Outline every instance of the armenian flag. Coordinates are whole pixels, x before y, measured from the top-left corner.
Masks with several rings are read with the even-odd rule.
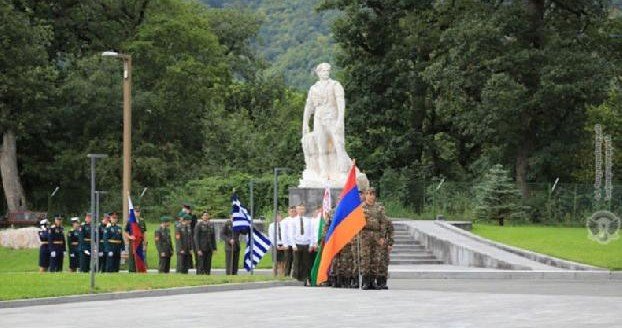
[[[336,254],[362,230],[366,223],[362,206],[362,202],[356,182],[356,166],[352,165],[345,185],[340,195],[340,200],[337,205],[333,219],[324,239],[324,246],[322,252],[321,259],[318,271],[317,284],[320,284],[328,280],[328,273],[331,264]]]

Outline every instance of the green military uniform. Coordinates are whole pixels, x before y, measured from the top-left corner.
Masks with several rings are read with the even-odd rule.
[[[190,222],[190,217],[186,213],[183,217],[183,222],[178,225],[175,230],[175,234],[177,257],[177,273],[187,274],[189,269],[191,265],[193,248],[193,239],[191,227]]]
[[[379,240],[381,237],[381,226],[382,218],[381,213],[385,213],[379,208],[378,204],[370,205],[363,203],[363,209],[366,221],[366,224],[361,233],[361,262],[360,267],[363,278],[363,289],[375,289],[374,281],[378,273],[378,260],[377,253],[380,249]]]
[[[390,259],[390,252],[389,247],[392,247],[394,242],[394,229],[391,220],[386,216],[384,207],[381,203],[376,203],[377,212],[376,214],[380,219],[381,224],[380,237],[384,239],[384,244],[380,245],[377,253],[377,260],[378,266],[376,280],[377,278],[377,287],[380,289],[387,289],[388,268]]]
[[[159,273],[170,273],[170,262],[173,252],[173,248],[170,230],[171,229],[163,224],[170,221],[170,217],[164,216],[160,218],[162,223],[155,232],[155,236],[154,240],[155,242],[159,260]]]
[[[213,251],[217,250],[214,224],[210,221],[200,220],[194,228],[194,237],[195,253],[197,253],[197,274],[211,274],[211,264]]]
[[[80,272],[90,272],[91,250],[91,224],[87,224],[86,222],[81,224],[78,236],[79,236],[79,256]]]
[[[221,236],[225,243],[226,270],[226,275],[237,275],[239,264],[240,245],[239,238],[240,233],[233,230],[232,222],[231,218],[225,222],[225,223],[221,231]],[[231,245],[229,241],[233,239],[235,244]]]
[[[134,255],[134,249],[133,245],[134,241],[130,239],[129,241],[128,262],[128,268],[129,272],[136,272],[135,260]],[[146,224],[144,220],[140,219],[137,223],[143,234],[147,231]],[[131,227],[129,222],[127,222],[125,228],[125,232],[129,234],[131,231]],[[143,250],[146,250],[145,245],[146,247],[146,237],[143,243]],[[145,255],[145,259],[146,261],[146,257]]]
[[[125,249],[121,226],[120,228],[117,224],[112,224],[104,229],[104,234],[103,238],[104,244],[104,255],[106,258],[106,268],[105,272],[119,272],[120,261],[121,251]]]

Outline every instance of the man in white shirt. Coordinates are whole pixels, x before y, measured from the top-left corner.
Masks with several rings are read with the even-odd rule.
[[[279,276],[283,276],[285,271],[285,253],[288,247],[284,245],[284,237],[282,222],[282,217],[280,213],[277,213],[276,220],[278,224],[277,226],[273,221],[269,226],[269,238],[271,243],[275,244],[275,232],[276,234],[276,261],[277,273]],[[275,229],[275,226],[278,227],[278,230]]]
[[[291,205],[288,209],[288,217],[287,217],[281,221],[282,234],[283,240],[283,244],[285,248],[285,256],[284,260],[285,264],[285,276],[291,276],[292,272],[293,256],[293,244],[290,238],[290,232],[293,219],[296,215],[296,207]]]
[[[306,210],[304,205],[302,204],[296,206],[296,216],[292,221],[289,231],[289,237],[292,244],[294,258],[293,261],[293,271],[292,276],[299,281],[304,282],[305,286],[308,285],[309,274],[311,269],[310,256],[310,245],[312,241],[313,229],[310,218],[304,216]]]

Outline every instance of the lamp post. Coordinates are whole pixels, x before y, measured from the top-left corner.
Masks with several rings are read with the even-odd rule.
[[[93,294],[95,287],[95,271],[97,270],[98,250],[98,245],[96,242],[96,231],[97,226],[95,223],[97,219],[96,207],[96,172],[95,167],[97,159],[102,159],[108,156],[104,154],[88,154],[87,157],[90,158],[91,166],[91,212],[92,216],[91,225],[91,252],[90,275],[90,289]]]
[[[278,209],[278,178],[279,172],[283,171],[284,172],[288,170],[288,168],[280,167],[276,167],[278,168],[274,168],[274,187],[273,202],[274,220],[273,218],[274,226],[274,236],[272,242],[273,247],[272,248],[273,273],[275,277],[278,275],[277,268],[277,243],[280,229],[279,225],[277,221]]]
[[[122,59],[124,67],[123,80],[123,174],[122,181],[123,179],[122,193],[121,197],[123,202],[123,222],[126,223],[129,215],[129,206],[128,195],[130,195],[131,183],[131,82],[132,60],[131,55],[118,53],[113,51],[107,51],[100,54],[105,57],[112,57]]]

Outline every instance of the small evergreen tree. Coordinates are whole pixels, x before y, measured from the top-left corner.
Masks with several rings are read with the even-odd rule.
[[[492,167],[485,176],[481,183],[476,187],[477,205],[475,209],[476,214],[479,219],[497,220],[500,226],[504,226],[504,219],[510,219],[525,218],[525,211],[526,207],[521,204],[521,194],[514,183],[509,176],[508,171],[504,169],[502,165],[498,164]]]

